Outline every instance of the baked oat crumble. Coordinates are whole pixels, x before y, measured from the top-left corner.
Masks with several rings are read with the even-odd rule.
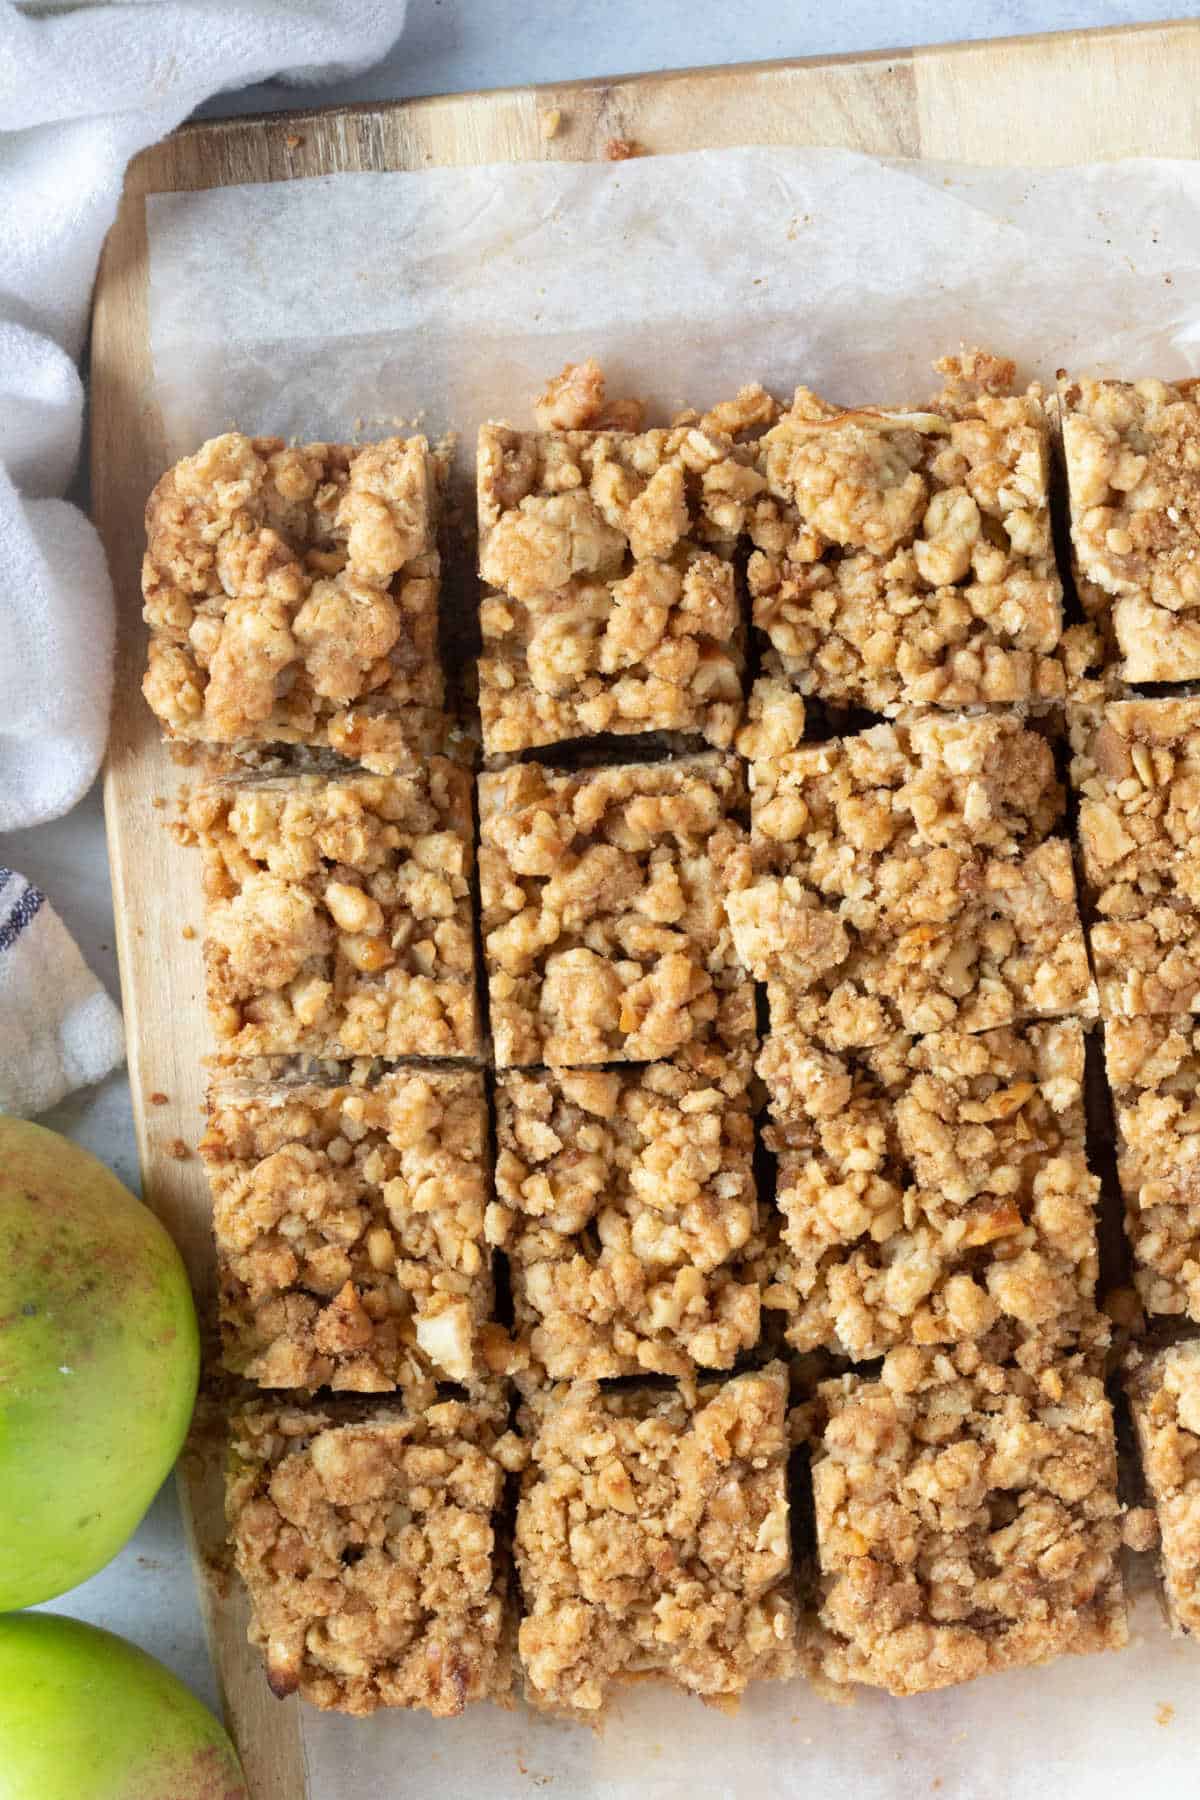
[[[444,696],[437,647],[439,560],[436,543],[438,471],[425,438],[393,439],[361,447],[318,443],[286,448],[283,439],[231,432],[211,440],[164,474],[148,501],[143,576],[144,615],[152,630],[144,695],[171,736],[220,744],[271,741],[329,746],[385,772],[411,759],[413,737],[423,737]]]
[[[516,1561],[525,1604],[518,1639],[528,1699],[539,1705],[596,1715],[615,1682],[656,1673],[712,1702],[733,1704],[752,1679],[787,1677],[795,1668],[795,1610],[789,1580],[791,1560],[787,1488],[786,1373],[780,1363],[689,1394],[678,1388],[601,1392],[594,1383],[580,1382],[537,1392],[522,1410],[519,1427],[531,1446],[516,1523]]]
[[[725,911],[725,895],[749,879],[749,839],[736,818],[745,798],[740,767],[734,758],[712,753],[661,763],[608,767],[580,773],[555,773],[532,763],[479,777],[482,930],[497,1067],[546,1063],[555,1066],[662,1060],[693,1044],[714,1042],[734,1051],[753,1042],[753,987],[737,964]]]
[[[1180,681],[1200,676],[1200,408],[1194,382],[1063,380],[1059,383],[1062,430],[1070,503],[1071,539],[1078,589],[1084,608],[1111,627],[1125,680],[1136,682]]]
[[[493,1307],[491,1260],[483,1232],[488,1193],[486,1100],[481,1072],[387,1071],[370,1087],[237,1084],[210,1094],[207,1133],[201,1147],[209,1169],[220,1288],[220,1312],[225,1366],[266,1388],[430,1392],[440,1379],[474,1385],[487,1373],[480,1339]]]
[[[440,1717],[458,1715],[471,1701],[506,1696],[512,1682],[505,1642],[506,1570],[495,1526],[507,1472],[520,1466],[524,1448],[504,1428],[504,1408],[449,1400],[414,1411],[342,1400],[323,1405],[252,1404],[233,1417],[226,1504],[237,1566],[251,1599],[250,1641],[263,1652],[271,1688],[280,1697],[297,1692],[315,1706],[364,1716],[381,1707],[421,1707]]]
[[[319,1057],[478,1056],[480,1049],[469,881],[472,859],[471,777],[450,760],[434,757],[421,770],[400,776],[350,775],[323,781],[314,776],[217,781],[195,790],[186,809],[186,826],[203,850],[206,905],[205,957],[210,1018],[226,1058],[306,1052]]]
[[[788,1342],[801,1352],[824,1348],[862,1363],[900,1344],[976,1343],[993,1358],[1037,1366],[1068,1349],[1100,1346],[1108,1333],[1093,1301],[1098,1262],[1095,1216],[1100,1181],[1089,1173],[1085,1152],[1083,1103],[1084,1039],[1077,1022],[1057,1022],[972,1036],[948,1030],[916,1040],[900,1035],[866,1053],[841,1057],[799,1033],[787,1040],[786,1058],[772,1038],[760,1060],[778,1122],[766,1128],[767,1143],[778,1155],[777,1200],[782,1219],[778,1258],[763,1304],[782,1313]]]
[[[1172,1627],[1177,1633],[1200,1633],[1200,1341],[1194,1340],[1169,1347],[1139,1363],[1127,1386],[1146,1486],[1157,1518],[1163,1596]]]
[[[889,716],[910,707],[1041,703],[1062,700],[1065,676],[1056,654],[1062,631],[1062,595],[1051,543],[1049,500],[1049,431],[1039,387],[1014,393],[1014,364],[979,350],[935,364],[946,385],[926,410],[841,409],[800,387],[790,407],[758,442],[755,463],[765,487],[749,513],[750,558],[748,576],[754,618],[801,689],[838,706],[860,705]]]
[[[834,1680],[861,1682],[901,1695],[928,1691],[1006,1668],[1043,1663],[1060,1654],[1120,1648],[1128,1641],[1118,1555],[1121,1535],[1112,1416],[1102,1383],[1081,1359],[1064,1361],[1033,1374],[982,1361],[972,1347],[948,1354],[906,1346],[888,1355],[878,1380],[850,1373],[819,1390],[829,1418],[813,1459],[824,1668]]]
[[[631,1071],[586,1070],[502,1075],[497,1084],[496,1202],[488,1211],[488,1237],[508,1254],[518,1332],[527,1335],[534,1365],[553,1379],[615,1377],[649,1372],[686,1376],[696,1367],[727,1368],[759,1339],[759,1287],[741,1263],[758,1227],[747,1063],[712,1050]]]
[[[1200,1323],[1200,1019],[1186,1014],[1106,1021],[1105,1056],[1117,1127],[1118,1171],[1126,1209],[1126,1231],[1133,1252],[1135,1285],[1148,1314],[1184,1315]]]

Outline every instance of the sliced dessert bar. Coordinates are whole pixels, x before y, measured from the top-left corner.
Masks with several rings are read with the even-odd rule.
[[[1160,1543],[1160,1567],[1163,1595],[1172,1628],[1179,1633],[1200,1633],[1200,1341],[1194,1340],[1169,1347],[1139,1363],[1127,1385],[1146,1487],[1157,1517]]]
[[[1113,1094],[1118,1140],[1118,1171],[1125,1200],[1127,1233],[1133,1250],[1135,1283],[1148,1313],[1186,1316],[1200,1323],[1200,1020],[1187,1014],[1106,1021],[1105,1050],[1108,1078]]]

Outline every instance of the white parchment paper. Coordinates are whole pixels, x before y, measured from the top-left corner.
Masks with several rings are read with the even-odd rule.
[[[1051,379],[1055,369],[1169,377],[1200,372],[1200,166],[1152,161],[1038,172],[881,163],[845,152],[755,148],[600,165],[545,164],[327,178],[148,199],[151,269],[150,322],[155,378],[172,456],[227,427],[316,438],[380,435],[419,416],[430,434],[459,429],[467,457],[480,418],[528,419],[531,396],[564,361],[599,355],[614,393],[638,393],[661,412],[709,403],[756,378],[784,396],[800,381],[841,402],[913,401],[932,392],[929,361],[964,341],[1016,355],[1025,373]],[[734,1722],[652,1683],[623,1695],[602,1734],[487,1707],[449,1724],[401,1714],[355,1722],[304,1711],[304,1748],[316,1800],[528,1800],[535,1791],[609,1799],[882,1800],[932,1794],[982,1800],[1130,1800],[1135,1792],[1172,1799],[1200,1791],[1200,1648],[1171,1641],[1143,1596],[1128,1653],[1062,1662],[903,1702],[867,1693],[852,1707],[829,1707],[800,1685],[753,1692]]]

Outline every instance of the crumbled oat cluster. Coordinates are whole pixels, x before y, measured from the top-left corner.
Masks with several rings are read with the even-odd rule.
[[[519,1467],[524,1449],[504,1428],[503,1408],[450,1401],[410,1412],[393,1405],[341,1401],[318,1407],[254,1403],[233,1418],[226,1505],[237,1565],[252,1600],[251,1639],[264,1653],[270,1685],[279,1697],[297,1692],[314,1705],[363,1716],[381,1707],[421,1707],[440,1717],[458,1715],[471,1701],[507,1695],[512,1681],[504,1641],[506,1576],[495,1523],[507,1471]]]
[[[662,1060],[690,1045],[716,1041],[733,1050],[751,1043],[754,1029],[752,986],[737,963],[725,910],[725,896],[749,878],[749,838],[735,817],[743,803],[742,776],[736,758],[711,753],[672,761],[558,774],[532,763],[479,778],[482,927],[497,1067],[547,1063],[555,1066]]]
[[[1090,901],[1095,917],[1091,939],[1102,1008],[1107,1014],[1173,1013],[1200,1005],[1200,700],[1164,698],[1124,701],[1071,711],[1072,781],[1079,794],[1079,835]]]
[[[1102,1335],[1093,1299],[1098,1263],[1095,1218],[1100,1183],[1088,1170],[1084,1145],[1082,1029],[1072,1021],[970,1035],[948,1030],[915,1040],[900,1035],[857,1057],[839,1056],[799,1033],[788,1039],[786,1064],[768,1046],[760,1062],[779,1122],[767,1128],[767,1143],[779,1155],[777,1197],[782,1220],[778,1257],[763,1304],[782,1313],[788,1342],[801,1352],[824,1348],[861,1363],[901,1344],[978,1343],[991,1355],[1033,1366]]]
[[[480,607],[484,652],[478,668],[485,751],[494,755],[601,733],[668,732],[698,734],[716,746],[729,747],[742,713],[742,621],[733,556],[765,480],[753,467],[753,450],[734,441],[736,433],[772,418],[775,404],[759,389],[748,389],[725,409],[663,429],[633,433],[605,428],[520,431],[491,423],[480,428],[477,469],[481,576],[488,588]],[[587,420],[603,400],[570,381],[569,406],[555,393],[541,410],[549,420]]]
[[[972,1348],[951,1354],[907,1347],[890,1353],[877,1380],[850,1373],[819,1390],[829,1417],[813,1459],[823,1664],[833,1680],[864,1682],[902,1696],[938,1688],[1011,1667],[1042,1663],[1060,1654],[1121,1648],[1127,1639],[1119,1564],[1120,1524],[1112,1414],[1101,1383],[1080,1358],[1055,1364],[1034,1374],[981,1361]]]
[[[444,695],[437,649],[439,561],[436,545],[437,484],[433,459],[423,437],[359,446],[316,444],[288,448],[282,439],[230,433],[211,440],[165,473],[147,502],[143,613],[152,630],[144,695],[171,736],[219,744],[281,742],[328,746],[385,771],[405,763]]]
[[[488,1210],[488,1234],[509,1256],[517,1329],[527,1335],[533,1362],[553,1379],[614,1377],[650,1372],[686,1376],[694,1367],[727,1368],[759,1339],[759,1287],[741,1263],[758,1225],[747,1065],[711,1051],[630,1071],[585,1070],[503,1075],[497,1085],[496,1203]]]
[[[766,489],[749,511],[749,583],[754,617],[800,688],[835,705],[861,705],[888,716],[908,707],[1056,701],[1064,694],[1064,673],[1056,654],[1062,631],[1061,587],[1052,550],[1049,503],[1049,433],[1039,388],[1016,395],[1012,363],[975,350],[936,364],[946,386],[926,411],[844,410],[799,387],[790,408],[758,442],[755,462]]]
[[[1172,385],[1156,380],[1129,382],[1090,379],[1063,382],[1060,389],[1062,431],[1070,501],[1071,541],[1079,594],[1086,611],[1101,618],[1115,637],[1124,679],[1134,682],[1178,681],[1200,676],[1200,408],[1193,381]]]
[[[1145,1482],[1157,1516],[1163,1593],[1172,1627],[1180,1633],[1200,1633],[1200,1340],[1173,1345],[1140,1364],[1129,1383],[1131,1408]]]
[[[266,1388],[331,1388],[364,1392],[429,1390],[439,1379],[475,1384],[486,1370],[479,1336],[492,1311],[491,1259],[485,1243],[487,1113],[482,1074],[409,1069],[384,1072],[372,1086],[238,1084],[210,1095],[207,1133],[201,1145],[212,1190],[225,1366]]]
[[[354,775],[325,780],[312,776],[213,782],[196,790],[188,804],[186,825],[203,849],[206,904],[205,955],[210,1019],[226,1058],[305,1052],[318,1057],[476,1056],[480,1049],[469,880],[473,860],[470,773],[447,759],[434,757],[420,771],[400,776]]]
[[[1182,1015],[1107,1020],[1105,1027],[1105,1055],[1117,1126],[1119,1174],[1126,1207],[1126,1228],[1134,1256],[1135,1282],[1145,1308],[1151,1314],[1184,1315],[1200,1323],[1200,1018]]]
[[[932,713],[819,744],[794,741],[803,719],[774,708],[769,694],[741,735],[742,748],[753,751],[752,877],[729,897],[728,912],[736,948],[746,966],[768,986],[773,1033],[783,1033],[798,1014],[819,1013],[819,1030],[835,1048],[880,1043],[897,1028],[923,1034],[952,1026],[973,1032],[1034,1017],[1095,1011],[1068,844],[1048,834],[1062,812],[1063,797],[1048,742],[1011,715],[955,716]]]
[[[595,1715],[615,1682],[654,1672],[711,1701],[734,1703],[751,1679],[786,1677],[795,1668],[795,1612],[789,1580],[791,1562],[787,1489],[786,1372],[779,1363],[688,1396],[678,1388],[602,1392],[586,1381],[539,1391],[523,1410],[520,1426],[531,1447],[516,1523],[516,1560],[525,1607],[518,1640],[528,1699],[537,1704]]]

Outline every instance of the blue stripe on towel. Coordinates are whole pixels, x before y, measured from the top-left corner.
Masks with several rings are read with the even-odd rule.
[[[25,884],[9,869],[0,869],[0,894],[7,890],[15,878],[21,890],[12,909],[0,922],[0,954],[12,948],[22,932],[31,922],[45,902],[45,894],[31,885]]]

